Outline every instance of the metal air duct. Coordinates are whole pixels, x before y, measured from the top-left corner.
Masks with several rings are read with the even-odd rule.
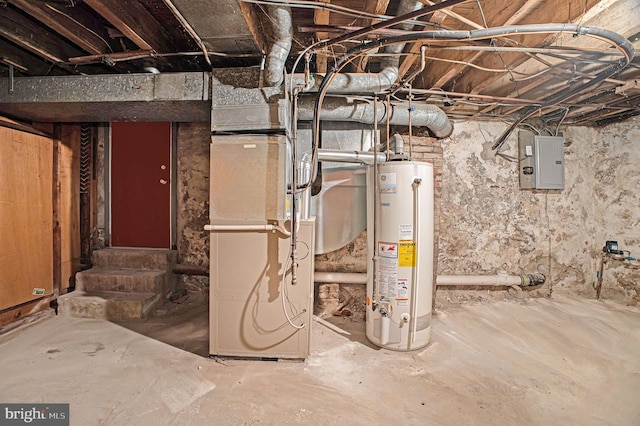
[[[279,6],[268,6],[267,11],[271,20],[275,40],[267,56],[266,65],[266,82],[272,86],[279,86],[283,80],[285,62],[289,54],[292,42],[292,23],[290,7]],[[377,93],[388,89],[398,81],[398,76],[399,56],[392,56],[383,58],[381,71],[377,73],[340,73],[335,76],[328,89],[328,93]],[[397,13],[401,15],[423,7],[422,3],[415,0],[401,0]],[[324,77],[315,73],[312,77],[314,83],[309,91],[318,91]],[[395,55],[401,53],[404,48],[404,43],[385,48],[385,52]],[[302,73],[293,75],[294,85],[305,85],[305,77]],[[399,24],[398,27],[410,31],[414,26],[410,24]]]
[[[414,103],[412,112],[406,106],[391,105],[388,112],[385,104],[381,103],[376,104],[364,102],[351,102],[345,98],[326,98],[320,111],[320,120],[333,121],[349,121],[367,124],[373,124],[375,116],[380,124],[386,123],[388,113],[390,125],[400,125],[405,126],[409,125],[409,117],[411,113],[411,125],[418,127],[426,127],[438,138],[449,137],[453,130],[453,126],[443,111],[434,105],[420,104]],[[298,120],[313,120],[313,113],[315,100],[311,98],[302,98],[299,103]]]
[[[284,67],[292,45],[293,33],[291,11],[289,7],[278,5],[268,5],[267,11],[272,23],[273,36],[275,40],[272,45],[266,59],[265,67],[266,71],[265,75],[266,83],[270,86],[278,86],[283,83],[284,73]]]

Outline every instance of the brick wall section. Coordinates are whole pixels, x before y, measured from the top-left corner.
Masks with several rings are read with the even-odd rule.
[[[316,290],[314,312],[315,315],[324,316],[331,315],[338,307],[340,303],[340,283],[328,283],[326,284],[317,284],[315,290]]]

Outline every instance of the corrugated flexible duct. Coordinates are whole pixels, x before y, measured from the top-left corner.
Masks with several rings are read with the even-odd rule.
[[[444,138],[450,136],[453,130],[453,126],[443,111],[434,105],[413,103],[411,112],[405,105],[390,105],[389,111],[384,103],[380,102],[375,104],[357,101],[351,102],[345,98],[326,98],[320,111],[320,119],[324,121],[351,121],[366,124],[373,124],[376,116],[379,124],[385,124],[389,113],[389,124],[408,126],[410,113],[412,126],[421,127],[427,127],[437,138]],[[305,97],[299,101],[298,120],[312,120],[315,103],[314,98]]]
[[[266,59],[266,82],[273,87],[282,84],[285,64],[291,47],[292,37],[292,21],[290,8],[283,6],[268,6],[267,11],[272,23],[273,35],[275,40],[271,47]],[[349,94],[362,93],[378,93],[388,89],[397,82],[399,76],[398,72],[399,56],[392,56],[383,58],[381,63],[382,69],[377,73],[340,73],[335,76],[329,88],[328,93],[345,93]],[[423,7],[422,3],[415,0],[401,0],[398,7],[398,14],[403,14]],[[405,44],[399,44],[385,48],[385,52],[392,54],[398,54],[402,52]],[[323,75],[313,74],[313,85],[310,91],[317,91],[323,79]],[[305,76],[297,73],[294,77],[294,85],[305,85]],[[414,27],[410,24],[399,24],[399,28],[409,30]]]
[[[268,5],[267,12],[271,19],[274,41],[271,46],[266,59],[265,66],[265,80],[269,86],[278,86],[283,83],[284,73],[284,66],[290,52],[293,37],[293,33],[291,11],[289,7],[278,5]]]
[[[385,51],[391,55],[382,60],[382,70],[378,73],[338,73],[329,87],[328,93],[372,93],[384,91],[392,86],[398,79],[399,54],[404,48],[404,43],[385,47]],[[275,40],[267,57],[266,66],[266,82],[274,86],[281,84],[284,73],[284,65],[291,47],[292,35],[291,9],[283,6],[269,6],[267,10],[271,19]],[[350,103],[345,99],[326,99],[321,112],[321,120],[336,121],[354,121],[367,124],[373,124],[375,115],[379,118],[379,123],[385,123],[387,115],[386,107],[380,104],[375,114],[373,105],[366,103]],[[412,125],[419,127],[428,127],[435,136],[441,138],[451,135],[453,128],[443,111],[434,106],[417,104],[411,114]],[[392,104],[390,113],[390,125],[409,125],[409,110]],[[422,3],[414,0],[402,0],[398,6],[397,14],[401,15],[423,7]],[[313,119],[313,103],[304,99],[300,103],[299,120],[309,120]],[[314,85],[310,91],[317,91],[322,81],[322,76],[314,75]],[[294,83],[304,84],[304,75],[294,75]],[[414,25],[401,23],[398,27],[405,30],[411,30]]]

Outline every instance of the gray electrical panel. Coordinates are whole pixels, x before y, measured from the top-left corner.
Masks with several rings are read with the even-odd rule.
[[[518,140],[519,150],[519,176],[521,189],[564,189],[564,139],[561,137],[543,136],[535,135],[531,132],[527,131],[520,131]]]

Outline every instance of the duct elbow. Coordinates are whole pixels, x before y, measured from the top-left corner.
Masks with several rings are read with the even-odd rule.
[[[409,114],[411,114],[411,120],[412,126],[421,127],[427,127],[433,135],[439,139],[447,138],[453,133],[453,126],[451,122],[444,111],[434,105],[420,105],[415,105],[411,110],[397,106],[394,106],[390,123],[396,125],[407,125],[409,122]]]
[[[284,80],[284,66],[291,47],[291,39],[287,40],[281,40],[277,41],[273,44],[269,53],[267,56],[265,67],[265,79],[269,87],[270,86],[280,86]]]
[[[419,121],[416,125],[421,125],[429,128],[432,134],[439,139],[448,138],[453,132],[453,125],[444,111],[437,107],[432,105],[425,105],[424,107],[417,110],[422,112],[418,115]],[[413,123],[414,118],[412,118]]]
[[[269,86],[278,86],[282,84],[284,79],[284,72],[285,64],[290,52],[293,38],[292,33],[292,20],[290,7],[279,6],[268,6],[268,13],[271,18],[273,31],[274,41],[267,55],[265,66],[265,80]]]

